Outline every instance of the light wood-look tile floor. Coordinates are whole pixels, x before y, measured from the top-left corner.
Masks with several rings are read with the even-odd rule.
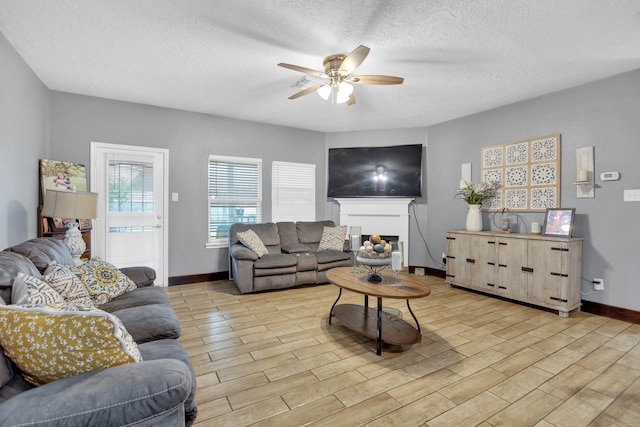
[[[328,312],[339,291],[331,284],[244,295],[240,295],[232,282],[225,281],[173,286],[166,290],[183,326],[182,343],[191,357],[197,377],[198,426],[362,426],[598,426],[640,426],[640,325],[575,311],[565,320],[556,314],[444,285],[442,278],[423,276],[432,289],[431,296],[410,302],[422,328],[422,343],[403,348],[386,348],[380,357],[375,354],[375,343],[344,328],[338,321],[327,324]],[[404,319],[412,321],[403,301],[385,300],[383,305],[402,310]],[[341,302],[362,303],[362,296],[344,291]]]

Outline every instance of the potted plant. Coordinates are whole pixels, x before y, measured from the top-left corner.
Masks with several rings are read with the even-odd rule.
[[[500,187],[500,183],[492,181],[488,182],[483,182],[479,184],[468,183],[463,187],[457,189],[454,198],[464,200],[468,205],[469,211],[467,215],[466,225],[466,229],[470,231],[482,231],[482,226],[481,209],[482,205],[488,202],[497,195],[497,191]]]

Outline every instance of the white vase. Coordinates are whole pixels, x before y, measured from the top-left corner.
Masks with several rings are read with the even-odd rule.
[[[482,231],[483,225],[482,226],[481,205],[479,204],[468,204],[468,212],[466,220],[466,230],[471,231]]]

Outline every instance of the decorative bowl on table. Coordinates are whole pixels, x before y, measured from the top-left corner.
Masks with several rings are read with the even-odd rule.
[[[391,262],[391,245],[383,239],[381,239],[379,235],[372,235],[369,240],[364,241],[357,253],[356,260],[368,270],[370,274],[368,275],[367,280],[371,282],[380,282],[382,279],[379,273],[387,267]]]

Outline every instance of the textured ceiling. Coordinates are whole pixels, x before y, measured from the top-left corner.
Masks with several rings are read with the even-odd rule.
[[[285,0],[64,0],[0,0],[0,30],[49,89],[327,132],[425,126],[590,82],[640,67],[640,1],[586,0],[427,0],[417,1],[325,0],[307,1]],[[372,50],[355,74],[387,74],[406,78],[401,86],[356,86],[357,103],[353,106],[333,105],[314,94],[294,100],[286,99],[298,90],[290,87],[304,75],[275,65],[282,61],[322,71],[322,57],[336,53],[348,53],[361,43]]]

